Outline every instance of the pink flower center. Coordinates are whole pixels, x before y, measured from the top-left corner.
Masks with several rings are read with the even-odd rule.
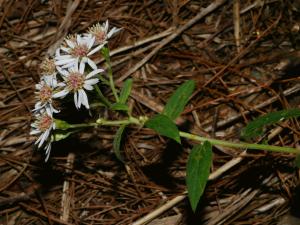
[[[68,85],[69,90],[73,90],[74,92],[82,88],[84,84],[85,78],[86,77],[82,74],[77,72],[73,72],[69,74],[67,82],[67,87]]]
[[[72,50],[70,53],[72,56],[77,57],[82,57],[87,56],[88,52],[88,46],[86,45],[76,45]]]
[[[53,120],[52,117],[46,114],[45,114],[43,115],[42,115],[39,121],[38,125],[38,129],[43,132],[44,132],[49,129],[52,125],[53,124]]]
[[[40,90],[39,93],[39,97],[41,102],[43,103],[47,102],[51,99],[52,95],[52,90],[48,85],[44,85]]]

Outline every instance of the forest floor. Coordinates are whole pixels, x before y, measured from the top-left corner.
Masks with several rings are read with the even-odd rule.
[[[132,1],[118,0],[114,1],[78,0],[60,1],[34,0],[12,1],[0,0],[0,127],[0,224],[83,224],[120,225],[135,224],[165,225],[220,224],[237,225],[300,224],[294,205],[299,205],[299,171],[294,165],[294,155],[285,153],[274,153],[214,146],[213,155],[212,174],[219,173],[210,179],[197,210],[194,214],[185,195],[186,162],[193,142],[186,140],[181,147],[145,128],[131,126],[127,129],[121,151],[125,165],[116,158],[111,149],[116,128],[104,127],[85,130],[53,145],[50,159],[45,164],[43,151],[38,151],[34,145],[35,137],[29,135],[35,101],[35,85],[40,79],[40,65],[45,57],[54,55],[56,49],[67,35],[85,32],[87,28],[98,22],[103,23],[108,19],[110,26],[123,29],[108,42],[112,55],[111,60],[115,79],[119,88],[125,79],[133,78],[133,88],[129,101],[133,115],[152,115],[161,112],[167,100],[180,84],[188,80],[196,81],[196,89],[180,119],[178,126],[193,133],[224,140],[239,141],[241,129],[250,121],[266,113],[289,108],[299,108],[300,40],[300,1],[259,0],[233,1],[219,0],[215,1],[167,0]],[[299,147],[299,121],[291,119],[266,127],[264,136],[254,142],[268,141],[272,145]],[[90,115],[86,110],[76,111],[73,105],[67,105],[66,116],[77,122]],[[99,115],[116,118],[121,115],[109,115],[104,109]],[[103,67],[101,57],[94,59]]]

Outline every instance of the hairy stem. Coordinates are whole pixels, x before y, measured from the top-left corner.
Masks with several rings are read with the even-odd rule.
[[[218,139],[204,137],[189,133],[180,131],[179,134],[181,137],[186,138],[191,140],[195,140],[201,142],[208,141],[213,145],[217,145],[229,147],[248,149],[261,150],[276,152],[282,152],[287,153],[300,154],[300,150],[295,148],[289,147],[284,147],[269,145],[261,144],[257,144],[242,142],[237,143],[229,141],[218,140]],[[117,126],[133,124],[141,126],[145,125],[143,124],[149,119],[146,117],[141,117],[137,118],[133,117],[129,117],[128,119],[112,121],[103,119],[99,119],[95,122],[93,123],[81,124],[73,124],[68,128],[83,128],[88,127],[109,126]]]
[[[111,61],[110,60],[109,49],[105,47],[105,48],[102,49],[102,53],[105,59],[107,65],[109,82],[110,87],[115,98],[116,102],[119,102],[119,98],[115,86],[112,73]]]

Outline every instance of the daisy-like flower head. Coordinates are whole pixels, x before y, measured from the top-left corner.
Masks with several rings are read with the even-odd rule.
[[[88,33],[88,34],[92,34],[95,38],[95,44],[104,46],[102,45],[106,44],[108,39],[109,39],[115,34],[121,30],[121,28],[118,28],[114,27],[109,31],[108,32],[109,26],[108,20],[106,20],[106,22],[101,25],[102,24],[98,23],[89,28]]]
[[[90,59],[90,56],[101,49],[102,47],[101,45],[97,46],[98,47],[93,48],[95,40],[95,37],[90,34],[91,35],[87,35],[83,36],[82,35],[70,36],[65,39],[65,43],[61,47],[56,50],[55,61],[55,65],[59,67],[66,68],[74,67],[73,66],[82,62],[89,64],[90,67],[95,70],[97,67],[94,61]]]
[[[46,162],[48,159],[50,154],[51,148],[51,141],[49,138],[51,131],[55,129],[55,125],[54,120],[50,111],[46,110],[42,110],[35,114],[36,119],[31,125],[32,129],[30,133],[32,135],[40,135],[36,142],[35,143],[40,149],[43,145],[46,152]]]
[[[55,61],[54,59],[46,58],[42,61],[42,62],[40,66],[41,74],[44,75],[53,76],[51,75],[56,75],[57,71],[56,68]]]
[[[88,110],[89,108],[88,98],[86,93],[85,90],[93,90],[93,85],[97,84],[99,82],[99,78],[93,78],[98,74],[104,71],[103,69],[95,69],[86,75],[84,72],[85,68],[85,63],[80,63],[79,67],[78,69],[78,64],[75,65],[67,70],[64,70],[60,68],[58,68],[59,73],[61,74],[64,80],[63,86],[64,86],[63,90],[62,90],[58,92],[53,95],[54,98],[62,98],[66,96],[70,92],[74,93],[74,102],[77,109],[79,109],[83,104]]]
[[[35,105],[35,109],[32,111],[38,111],[42,109],[46,109],[47,110],[51,113],[58,113],[59,111],[54,108],[52,104],[54,102],[52,102],[54,91],[57,87],[62,86],[62,84],[61,83],[57,83],[56,77],[55,76],[45,75],[41,77],[41,81],[37,84],[36,85],[36,97],[38,100],[36,104]]]

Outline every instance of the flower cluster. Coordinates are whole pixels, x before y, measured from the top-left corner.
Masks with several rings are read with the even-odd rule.
[[[109,31],[108,20],[103,24],[97,24],[90,28],[87,33],[72,35],[68,36],[60,47],[56,50],[55,54],[52,58],[48,58],[43,61],[41,65],[41,76],[40,81],[36,86],[36,91],[35,93],[37,101],[33,110],[35,120],[31,125],[32,129],[30,133],[32,135],[40,135],[35,143],[38,148],[45,148],[46,160],[48,160],[51,149],[51,133],[55,128],[55,122],[54,115],[60,112],[56,104],[58,100],[62,99],[68,95],[73,94],[76,108],[79,109],[83,106],[87,109],[89,109],[89,104],[87,92],[93,90],[95,85],[99,82],[98,75],[104,71],[103,69],[97,67],[96,63],[91,58],[91,56],[102,49],[107,43],[108,39],[121,30],[114,27]]]

